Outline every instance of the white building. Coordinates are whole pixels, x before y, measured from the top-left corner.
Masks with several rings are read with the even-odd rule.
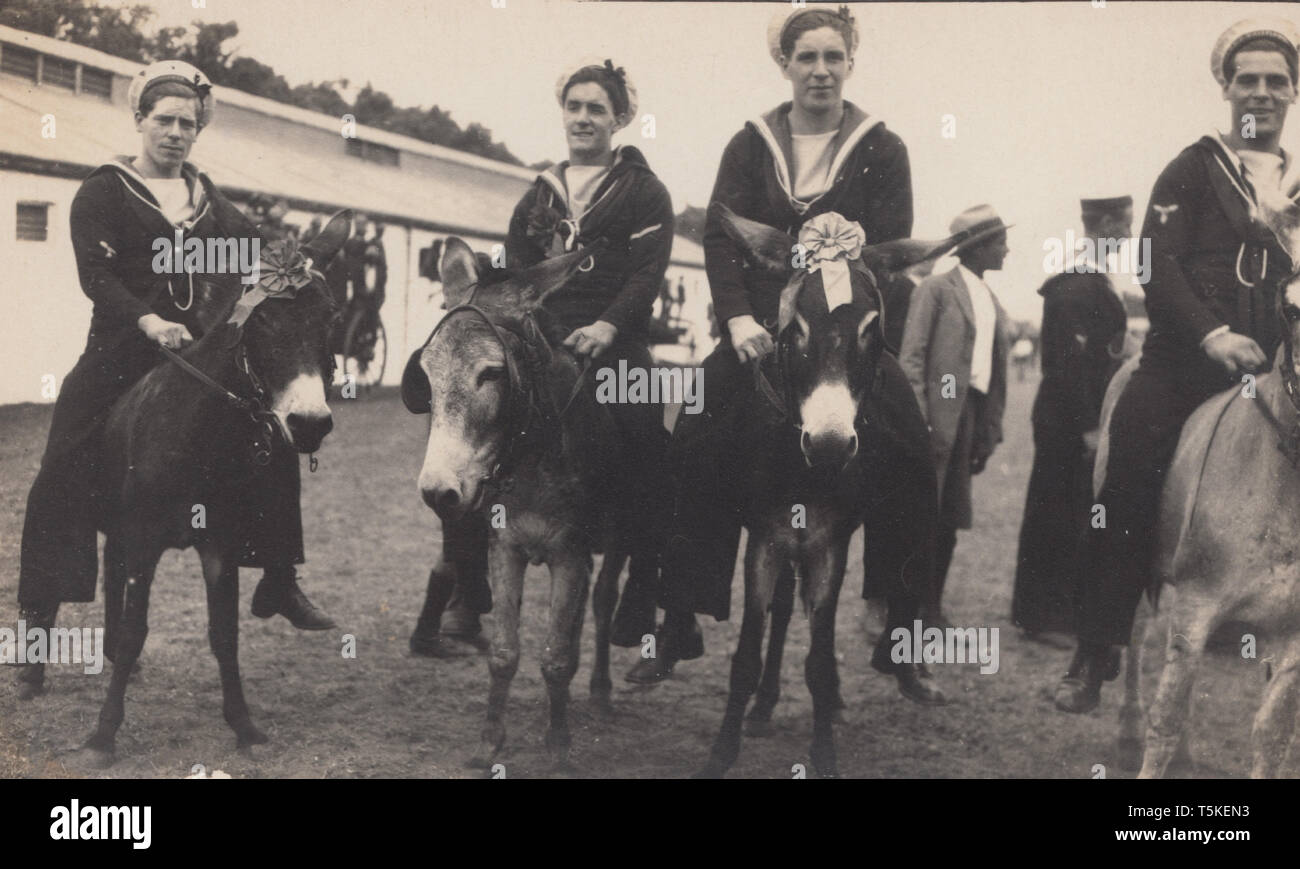
[[[406,356],[423,341],[441,314],[440,286],[418,275],[418,251],[453,233],[485,252],[503,239],[514,206],[536,177],[533,171],[358,124],[347,138],[343,120],[218,86],[215,119],[196,142],[190,158],[238,203],[260,193],[287,199],[292,209],[286,220],[303,227],[342,208],[353,208],[384,224],[388,280],[382,313],[389,345],[384,383],[398,383]],[[67,42],[0,26],[0,262],[5,308],[0,320],[0,344],[5,354],[0,403],[49,400],[41,394],[48,375],[60,378],[71,368],[84,346],[92,306],[79,287],[68,229],[69,207],[83,177],[113,155],[138,153],[139,139],[126,104],[129,81],[141,68],[135,63]],[[674,287],[684,279],[698,356],[708,352],[707,291],[700,245],[678,235],[668,276]]]

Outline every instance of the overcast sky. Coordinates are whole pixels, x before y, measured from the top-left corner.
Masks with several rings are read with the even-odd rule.
[[[1209,52],[1218,33],[1238,19],[1255,15],[1300,17],[1296,4],[1108,2],[1102,9],[1082,0],[1060,3],[913,3],[851,4],[863,39],[845,95],[902,136],[911,156],[918,237],[943,237],[952,218],[964,208],[987,201],[1013,224],[1007,266],[988,280],[1013,316],[1038,318],[1044,240],[1078,228],[1078,197],[1133,194],[1137,208],[1136,233],[1154,177],[1180,149],[1227,120],[1227,108],[1209,69]],[[640,93],[641,113],[655,115],[655,139],[643,138],[639,124],[622,131],[614,142],[638,145],[670,190],[676,207],[707,204],[721,150],[745,120],[790,98],[790,87],[766,53],[765,32],[770,18],[790,3],[583,3],[554,0],[457,0],[222,0],[153,0],[159,26],[235,19],[241,52],[271,65],[291,82],[345,78],[387,91],[399,105],[440,105],[462,124],[478,120],[526,163],[566,156],[553,85],[563,66],[586,55],[608,56],[628,70]],[[955,116],[956,138],[941,136],[944,114]],[[1294,149],[1300,117],[1290,122],[1285,142]]]

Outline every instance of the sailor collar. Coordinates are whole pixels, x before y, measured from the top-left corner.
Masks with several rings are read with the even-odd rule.
[[[846,99],[841,124],[833,141],[834,152],[829,173],[832,183],[828,190],[806,202],[797,198],[793,191],[792,152],[792,137],[788,117],[792,103],[786,102],[775,109],[751,120],[749,124],[766,144],[772,156],[777,181],[792,208],[799,214],[804,214],[820,199],[835,188],[844,165],[862,139],[877,126],[883,124],[882,120],[872,118]]]

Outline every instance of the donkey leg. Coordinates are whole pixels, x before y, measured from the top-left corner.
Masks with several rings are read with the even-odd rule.
[[[605,548],[605,554],[592,594],[592,607],[595,624],[595,660],[590,682],[590,696],[597,713],[606,717],[612,716],[613,711],[611,703],[612,683],[610,672],[610,634],[612,618],[618,595],[618,579],[627,556],[617,542],[611,540]]]
[[[782,566],[777,582],[771,606],[771,623],[769,640],[761,678],[753,706],[746,717],[745,736],[762,737],[772,734],[771,715],[779,699],[782,661],[788,627],[792,616],[795,587],[795,577],[792,563]]]
[[[720,777],[734,764],[740,749],[744,712],[760,678],[762,666],[762,643],[767,614],[784,560],[774,555],[761,532],[750,532],[745,557],[745,600],[743,620],[737,649],[732,659],[728,699],[723,721],[704,769],[697,773],[696,778]]]
[[[802,574],[805,578],[805,592],[811,603],[811,645],[805,664],[805,676],[813,701],[813,736],[810,752],[811,763],[821,777],[838,777],[838,768],[833,727],[836,715],[843,705],[839,695],[839,683],[835,657],[834,630],[838,599],[846,565],[848,539],[838,540],[830,548],[807,553],[804,558]]]
[[[580,638],[591,567],[590,558],[586,552],[571,551],[554,558],[550,564],[551,582],[550,624],[546,646],[542,653],[541,670],[548,690],[549,710],[549,724],[546,735],[546,745],[556,768],[567,768],[571,737],[568,724],[569,685],[578,668]]]
[[[104,642],[105,655],[110,662],[115,661],[115,655],[121,623],[127,577],[127,565],[125,559],[124,545],[119,535],[111,534],[106,537],[104,556],[105,637]]]
[[[1142,764],[1143,743],[1142,736],[1144,713],[1142,708],[1141,687],[1141,661],[1150,615],[1149,604],[1144,600],[1140,601],[1136,613],[1129,647],[1127,651],[1123,701],[1119,713],[1119,734],[1117,743],[1118,761],[1120,768],[1129,771],[1137,770]]]
[[[208,543],[199,547],[208,605],[210,647],[218,663],[223,695],[223,717],[236,734],[238,749],[268,742],[268,737],[252,723],[244,695],[238,662],[238,598],[239,584],[238,569],[235,559],[214,544]]]
[[[1191,693],[1197,669],[1213,624],[1215,601],[1195,593],[1189,584],[1178,587],[1177,598],[1170,612],[1165,665],[1155,697],[1150,707],[1145,750],[1139,778],[1156,778],[1164,776],[1182,740],[1190,706]]]
[[[521,552],[494,539],[489,546],[488,567],[495,617],[489,658],[490,684],[486,715],[479,746],[468,765],[475,768],[489,768],[505,740],[504,716],[510,685],[517,670],[520,656],[519,621],[526,560]]]
[[[115,750],[115,736],[124,718],[124,703],[127,681],[143,648],[148,631],[147,617],[150,591],[160,553],[154,552],[145,557],[128,559],[128,574],[111,678],[106,698],[101,710],[97,727],[85,745],[92,752],[95,763],[103,768],[112,764]]]
[[[1252,732],[1253,763],[1251,773],[1251,778],[1276,778],[1292,741],[1295,730],[1300,688],[1300,641],[1293,640],[1283,656],[1280,665],[1267,685],[1261,705],[1255,717]]]

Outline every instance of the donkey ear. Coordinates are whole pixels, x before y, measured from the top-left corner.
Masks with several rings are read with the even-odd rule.
[[[479,276],[478,264],[474,253],[464,241],[452,235],[445,240],[438,268],[443,284],[445,306],[449,309],[464,303],[477,283]]]
[[[591,256],[598,247],[589,246],[573,252],[544,260],[525,270],[514,282],[520,287],[519,306],[524,312],[538,308],[549,295],[564,286]]]
[[[723,202],[714,202],[710,207],[709,219],[718,221],[728,237],[738,245],[746,259],[760,268],[786,275],[794,270],[793,258],[794,238],[772,227],[738,216]]]
[[[867,348],[868,342],[876,330],[874,328],[879,322],[879,310],[872,310],[867,312],[858,325],[857,330],[857,337],[859,348],[863,350]]]
[[[335,214],[322,231],[303,247],[303,252],[313,260],[317,268],[324,269],[342,247],[350,234],[353,215],[352,210],[343,210]]]

